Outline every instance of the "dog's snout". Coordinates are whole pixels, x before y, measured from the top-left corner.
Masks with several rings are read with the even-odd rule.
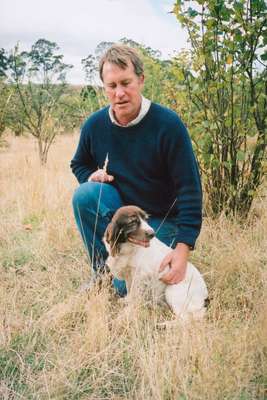
[[[152,230],[146,231],[146,238],[150,240],[154,238],[155,234],[154,230],[150,229]]]

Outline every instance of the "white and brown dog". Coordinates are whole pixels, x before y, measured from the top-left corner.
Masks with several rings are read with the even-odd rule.
[[[198,270],[190,263],[187,264],[186,276],[183,281],[172,285],[167,285],[160,280],[160,277],[168,271],[168,265],[163,272],[159,274],[159,268],[162,260],[172,249],[156,238],[154,230],[150,227],[146,221],[148,217],[146,213],[138,207],[132,206],[124,206],[117,210],[106,230],[103,240],[107,249],[109,256],[106,262],[112,273],[116,278],[126,280],[127,290],[130,295],[137,287],[146,286],[153,286],[153,291],[156,301],[160,301],[164,298],[174,313],[183,320],[187,320],[188,318],[199,319],[203,317],[205,313],[205,301],[208,296],[207,288],[203,278]]]

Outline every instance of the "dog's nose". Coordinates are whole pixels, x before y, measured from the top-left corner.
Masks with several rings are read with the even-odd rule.
[[[154,238],[155,234],[154,230],[150,229],[152,230],[146,231],[146,238],[150,240]]]

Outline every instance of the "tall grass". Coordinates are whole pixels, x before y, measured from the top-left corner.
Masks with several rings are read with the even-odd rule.
[[[255,206],[249,221],[242,225],[222,217],[215,221],[207,217],[196,249],[190,257],[205,276],[212,300],[205,322],[185,328],[176,323],[163,325],[164,321],[173,319],[168,309],[146,306],[139,301],[129,304],[116,298],[106,283],[100,291],[79,294],[79,286],[87,279],[89,272],[87,257],[75,226],[71,208],[71,199],[76,183],[69,170],[69,162],[76,145],[77,137],[65,136],[59,139],[51,151],[48,166],[40,168],[34,141],[23,138],[9,138],[10,148],[1,152],[0,187],[1,220],[0,229],[0,259],[1,269],[0,292],[0,399],[99,399],[208,400],[239,400],[266,399],[267,382],[266,345],[267,333],[265,293],[266,289],[267,210],[259,200]]]

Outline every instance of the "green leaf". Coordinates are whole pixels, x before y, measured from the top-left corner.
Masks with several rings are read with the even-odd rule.
[[[231,118],[227,118],[225,121],[225,125],[228,129],[229,128],[232,126],[232,122]]]
[[[237,160],[240,161],[244,161],[245,159],[245,155],[246,155],[244,151],[240,150],[237,152]]]
[[[220,165],[220,160],[219,160],[215,158],[213,158],[211,162],[212,167],[218,168]]]
[[[192,18],[196,17],[198,14],[198,12],[190,7],[188,9],[188,15]]]

